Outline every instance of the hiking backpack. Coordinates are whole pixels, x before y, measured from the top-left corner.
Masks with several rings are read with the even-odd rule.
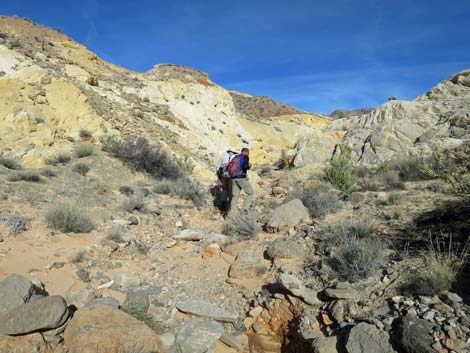
[[[242,170],[242,164],[241,166],[242,159],[242,155],[238,154],[233,157],[230,160],[228,164],[224,169],[224,177],[229,178],[233,178],[241,174]]]

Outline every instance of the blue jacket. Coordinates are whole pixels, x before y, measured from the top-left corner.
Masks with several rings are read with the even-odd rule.
[[[240,163],[242,171],[240,175],[236,176],[235,179],[238,179],[247,178],[247,172],[250,168],[249,161],[249,156],[243,155],[241,155],[240,159]]]

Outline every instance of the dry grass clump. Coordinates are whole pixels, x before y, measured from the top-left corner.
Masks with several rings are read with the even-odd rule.
[[[89,172],[91,168],[89,165],[89,164],[82,162],[77,162],[72,166],[72,170],[75,172],[84,176]]]
[[[320,184],[299,188],[292,191],[287,195],[286,202],[297,198],[301,200],[303,204],[309,211],[309,212],[312,217],[322,217],[328,214],[335,212],[343,206],[343,202],[340,198],[337,192],[327,185],[322,183]]]
[[[18,170],[22,169],[22,166],[14,160],[5,156],[1,154],[0,155],[0,165],[2,165],[6,168],[12,170]]]
[[[164,179],[160,181],[154,186],[153,191],[158,194],[162,194],[173,195],[189,200],[193,202],[195,206],[199,207],[204,205],[205,198],[205,194],[202,185],[195,181],[191,180],[187,178],[180,178],[175,180]]]
[[[65,164],[71,161],[71,155],[65,152],[62,152],[57,154],[56,155],[46,159],[46,164],[50,165]]]
[[[440,295],[451,289],[461,271],[469,259],[469,244],[468,242],[462,246],[458,246],[461,244],[453,244],[451,234],[447,239],[442,235],[433,239],[430,235],[428,250],[423,255],[424,266],[414,281],[416,285],[415,289],[418,294],[431,295]]]
[[[125,227],[118,225],[113,225],[108,231],[106,238],[117,243],[121,243],[125,242],[124,238],[127,233]]]
[[[223,233],[227,235],[237,237],[243,239],[247,239],[255,237],[261,230],[261,228],[258,222],[256,215],[253,213],[247,213],[243,212],[234,212],[230,213],[225,222],[224,226]]]
[[[384,243],[377,239],[350,237],[344,237],[338,244],[335,252],[329,262],[339,279],[354,282],[365,279],[376,274],[384,263]]]
[[[369,237],[373,235],[377,226],[377,223],[375,219],[371,217],[355,217],[345,221],[331,225],[330,224],[329,231],[333,236],[333,237],[339,241],[346,238],[355,238],[359,239]]]
[[[41,182],[42,180],[40,174],[35,170],[20,170],[8,175],[7,180],[13,182],[23,181],[30,182]]]
[[[93,155],[94,153],[94,146],[90,144],[84,143],[77,145],[74,150],[74,155],[78,158],[82,158]]]
[[[59,230],[65,233],[83,233],[90,232],[94,227],[94,223],[84,208],[71,202],[65,202],[61,201],[53,204],[45,211],[45,221],[48,226],[54,229]]]

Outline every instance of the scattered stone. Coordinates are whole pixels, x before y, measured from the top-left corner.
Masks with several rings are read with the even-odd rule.
[[[445,296],[448,301],[452,303],[460,303],[462,302],[462,298],[458,295],[455,293],[451,292],[447,292]]]
[[[110,280],[110,281],[101,285],[96,288],[99,289],[104,289],[111,288],[113,286],[114,282],[114,280]]]
[[[17,274],[13,274],[8,277],[0,281],[0,318],[6,314],[11,310],[29,301],[29,300],[33,294],[43,294],[44,292],[42,289],[35,285],[29,280]]]
[[[216,342],[222,335],[224,331],[223,326],[219,323],[215,321],[210,321],[206,322],[190,322],[180,329],[176,337],[176,345],[180,353],[204,353],[213,347]]]
[[[423,319],[425,320],[432,321],[434,319],[435,313],[433,310],[429,310],[425,312],[422,316]]]
[[[272,194],[276,196],[283,195],[287,194],[287,190],[281,187],[276,187],[276,186],[272,188]]]
[[[112,285],[113,289],[121,291],[125,291],[132,288],[140,287],[142,284],[142,280],[140,276],[140,275],[133,273],[125,272],[121,272],[115,275],[114,282]]]
[[[328,297],[334,299],[346,299],[353,300],[357,299],[358,296],[356,291],[352,288],[328,288],[324,290],[324,294]]]
[[[434,304],[433,307],[435,310],[441,313],[447,313],[445,314],[453,313],[454,311],[454,309],[450,306],[444,303],[436,303],[438,304]]]
[[[223,234],[213,233],[203,237],[202,241],[204,242],[202,243],[214,243],[223,244],[227,242],[229,238],[225,235]]]
[[[66,296],[65,299],[68,305],[72,305],[79,309],[87,305],[97,298],[93,291],[87,288],[84,288],[77,291],[71,293]]]
[[[99,306],[106,306],[116,310],[120,308],[119,302],[114,298],[110,297],[102,297],[100,298],[96,298],[88,304],[85,306],[88,308],[95,308]]]
[[[132,215],[130,215],[127,220],[128,220],[130,226],[131,225],[137,225],[139,224],[139,220],[136,216]]]
[[[284,273],[279,275],[279,281],[281,285],[295,296],[300,298],[308,304],[311,305],[319,304],[320,302],[317,297],[317,292],[313,290],[306,287],[296,276]]]
[[[295,199],[287,203],[281,205],[276,208],[267,224],[267,229],[272,232],[285,231],[296,227],[301,223],[310,223],[311,221],[309,214],[307,210],[299,199]]]
[[[373,310],[372,312],[372,316],[375,317],[381,317],[385,316],[390,313],[390,311],[393,309],[390,307],[391,306],[387,304]]]
[[[303,258],[305,255],[304,248],[296,242],[287,238],[278,238],[271,243],[267,248],[267,254],[269,258],[274,259],[285,258],[283,259]]]
[[[395,351],[389,343],[390,338],[388,333],[384,331],[381,331],[373,325],[362,322],[352,328],[347,338],[346,349],[348,353],[395,353]]]
[[[31,223],[19,215],[6,215],[8,216],[4,216],[0,217],[0,220],[5,222],[8,224],[9,228],[10,235],[15,236],[25,231],[30,228],[31,228]]]
[[[256,246],[251,246],[241,251],[239,251],[235,260],[232,264],[229,269],[229,277],[234,278],[261,277],[267,270],[268,268],[268,262],[264,258],[264,248],[260,248]]]
[[[77,277],[82,281],[85,282],[89,282],[91,281],[90,276],[88,271],[83,268],[79,268],[76,273]]]
[[[60,296],[49,296],[37,300],[33,302],[22,304],[9,312],[0,319],[0,334],[13,335],[26,334],[38,331],[43,331],[56,328],[64,324],[67,320],[69,316],[68,308],[64,299]]]
[[[113,309],[107,306],[98,306],[94,308],[84,308],[77,311],[72,319],[67,326],[64,335],[64,345],[68,349],[68,353],[104,353],[127,352],[150,353],[159,353],[163,352],[162,345],[157,335],[144,323],[128,315],[122,311]]]
[[[313,352],[318,353],[336,353],[338,352],[336,347],[338,346],[338,337],[336,336],[322,337],[324,336],[317,336],[311,340],[311,344],[312,346]]]
[[[234,349],[239,352],[243,351],[244,346],[243,348],[244,343],[242,337],[229,334],[224,334],[220,337],[220,341],[227,345],[229,347]]]
[[[202,300],[194,299],[189,299],[177,305],[177,309],[185,313],[208,318],[220,321],[227,322],[235,323],[238,319],[238,315],[235,313],[228,312],[221,308],[211,303]]]
[[[46,269],[49,270],[55,268],[53,269],[58,269],[63,267],[66,264],[63,262],[55,262],[55,261],[51,263],[46,266]]]
[[[187,241],[199,241],[203,239],[206,235],[206,234],[203,230],[199,229],[185,229],[180,232],[172,237],[174,240]]]

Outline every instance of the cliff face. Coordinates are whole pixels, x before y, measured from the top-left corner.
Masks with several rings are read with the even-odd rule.
[[[190,155],[198,166],[196,170],[203,171],[210,168],[221,152],[229,146],[250,146],[258,163],[271,162],[279,158],[281,151],[294,145],[299,138],[328,125],[329,119],[317,115],[304,113],[286,105],[266,98],[260,99],[245,95],[245,100],[249,101],[250,112],[248,116],[232,93],[214,83],[206,73],[191,68],[170,64],[157,65],[146,73],[133,72],[102,60],[83,46],[55,31],[18,18],[0,17],[0,149],[31,166],[39,166],[48,155],[67,148],[71,141],[77,138],[81,128],[91,131],[96,141],[103,135],[143,135],[166,148],[169,152],[181,155]],[[270,120],[270,115],[277,117]]]

